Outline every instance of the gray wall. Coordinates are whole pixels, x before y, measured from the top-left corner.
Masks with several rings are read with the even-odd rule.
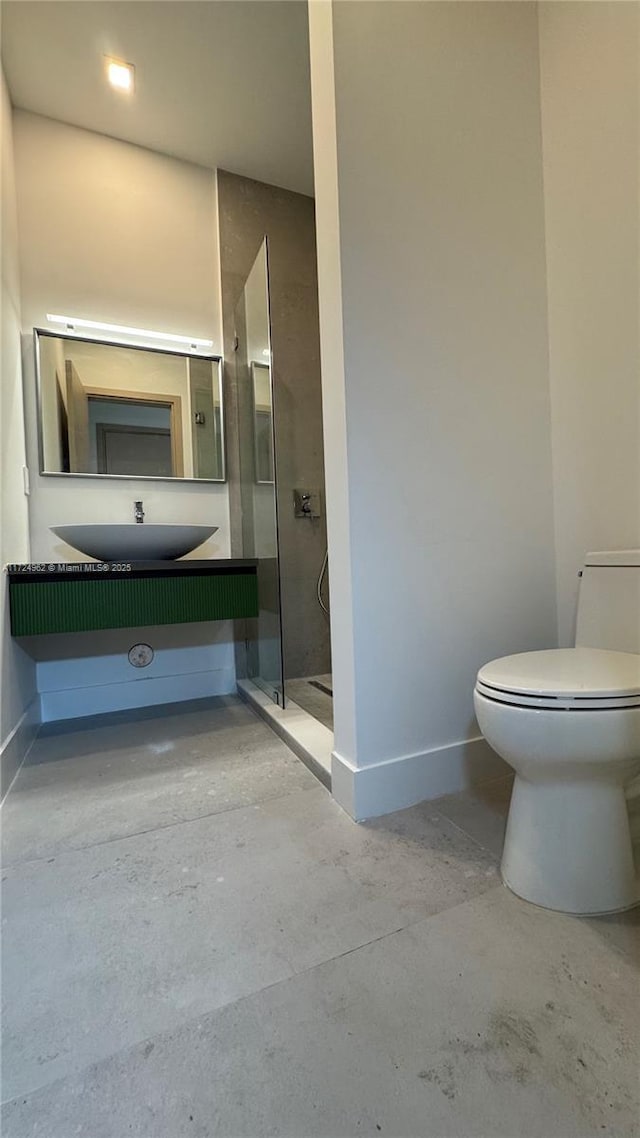
[[[251,427],[238,396],[233,348],[234,309],[265,233],[269,242],[270,290],[276,422],[281,583],[285,673],[289,678],[330,671],[329,625],[316,600],[316,583],[326,547],[325,516],[316,521],[293,518],[293,487],[320,488],[324,504],[324,472],[314,203],[311,198],[219,170],[218,189],[228,458],[232,555],[241,555],[243,505],[249,508],[251,487],[242,485],[241,453],[252,451]]]

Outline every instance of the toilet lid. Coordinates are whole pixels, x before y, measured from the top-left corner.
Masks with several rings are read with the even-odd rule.
[[[517,654],[492,661],[483,666],[478,672],[478,687],[521,696],[593,701],[600,699],[606,700],[621,698],[635,702],[640,694],[640,655],[629,653],[579,647]]]

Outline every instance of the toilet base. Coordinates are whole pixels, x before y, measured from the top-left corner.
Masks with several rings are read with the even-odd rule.
[[[626,910],[640,903],[640,881],[635,868],[626,798],[622,787],[602,780],[588,780],[541,783],[530,782],[517,775],[514,784],[507,826],[501,869],[503,881],[518,896],[541,907],[573,914],[596,915]]]

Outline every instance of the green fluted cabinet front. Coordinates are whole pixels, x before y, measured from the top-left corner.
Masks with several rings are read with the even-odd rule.
[[[159,571],[136,569],[132,562],[132,571],[50,572],[43,568],[33,573],[23,566],[9,566],[9,586],[11,630],[13,636],[23,636],[178,623],[252,617],[258,613],[257,578],[254,564],[239,568],[236,563],[226,571],[220,563],[214,563],[216,569],[195,569],[188,563],[173,563],[173,568],[162,567]]]

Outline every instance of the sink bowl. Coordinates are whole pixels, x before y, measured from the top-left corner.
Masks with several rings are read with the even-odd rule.
[[[140,560],[175,560],[194,550],[218,530],[218,526],[133,523],[106,523],[102,524],[86,524],[51,526],[50,530],[76,550],[101,561]]]

